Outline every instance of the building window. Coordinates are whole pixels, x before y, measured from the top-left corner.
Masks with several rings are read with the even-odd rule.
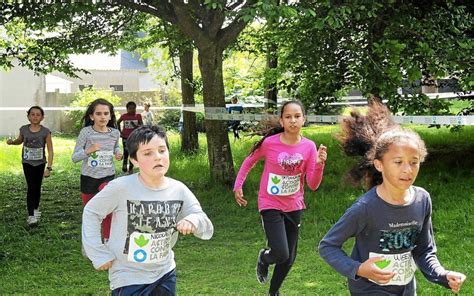
[[[123,91],[123,85],[110,85],[110,89],[114,91]]]

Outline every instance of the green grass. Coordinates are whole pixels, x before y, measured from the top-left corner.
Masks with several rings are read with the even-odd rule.
[[[43,214],[40,226],[29,228],[26,224],[25,184],[20,161],[21,146],[7,146],[3,140],[0,145],[0,294],[31,295],[104,295],[109,293],[107,273],[95,271],[88,260],[82,257],[80,250],[80,231],[82,208],[79,189],[80,164],[73,164],[70,159],[74,145],[74,138],[54,137],[55,161],[53,175],[44,181],[41,208]],[[171,167],[168,175],[186,183],[199,199],[205,211],[214,223],[216,235],[209,241],[202,241],[193,237],[181,237],[175,248],[178,281],[177,288],[178,295],[265,295],[268,287],[257,284],[254,272],[256,255],[265,242],[257,209],[256,199],[262,164],[255,167],[249,175],[244,190],[249,202],[247,209],[236,206],[231,189],[218,185],[209,178],[207,156],[204,136],[200,137],[201,150],[196,156],[185,156],[179,152],[179,136],[171,133]],[[426,141],[430,154],[415,184],[426,188],[431,193],[434,208],[433,219],[439,258],[446,268],[463,272],[468,276],[461,295],[474,295],[474,286],[469,278],[474,275],[473,263],[474,245],[473,193],[474,175],[474,127],[466,127],[459,133],[452,133],[447,129],[429,129],[425,127],[415,127]],[[354,161],[342,155],[333,136],[339,126],[305,127],[304,134],[318,143],[327,144],[329,156],[322,185],[316,192],[307,191],[305,198],[307,206],[303,219],[297,259],[281,290],[283,295],[348,295],[345,279],[330,268],[317,254],[316,247],[320,239],[345,210],[364,191],[344,185],[343,175]],[[237,170],[255,140],[246,137],[231,145]],[[426,281],[418,271],[418,295],[452,295],[448,290]],[[345,249],[350,250],[352,242],[347,242]]]

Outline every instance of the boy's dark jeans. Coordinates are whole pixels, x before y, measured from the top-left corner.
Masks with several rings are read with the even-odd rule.
[[[161,296],[176,296],[176,270],[174,269],[166,274],[155,282],[150,284],[146,284],[132,285],[119,288],[112,291],[112,296],[123,296],[134,295],[146,296],[150,295]]]

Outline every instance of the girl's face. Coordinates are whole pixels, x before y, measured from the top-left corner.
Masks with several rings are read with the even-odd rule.
[[[301,129],[305,122],[305,118],[303,112],[301,108],[298,104],[292,103],[288,103],[284,108],[279,121],[282,127],[284,128],[285,132],[292,133],[299,133]]]
[[[44,117],[41,112],[41,110],[34,108],[32,108],[27,116],[28,119],[31,124],[39,124],[44,118]]]
[[[374,164],[377,170],[381,172],[383,177],[383,183],[389,188],[400,191],[406,191],[414,182],[420,169],[420,158],[419,147],[412,141],[403,139],[390,145],[387,151],[383,156],[381,160],[374,160]]]
[[[152,180],[158,180],[164,177],[167,172],[169,168],[170,161],[169,160],[169,152],[165,140],[157,135],[155,135],[148,143],[139,145],[136,156],[136,160],[131,158],[132,163],[140,168],[140,173],[145,179]]]
[[[90,119],[94,121],[94,126],[97,127],[101,128],[106,127],[108,123],[111,119],[111,115],[109,106],[101,104],[97,104],[93,112],[90,116]]]

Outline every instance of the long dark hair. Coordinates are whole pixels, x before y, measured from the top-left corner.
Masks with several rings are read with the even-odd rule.
[[[374,100],[369,103],[368,111],[366,115],[362,115],[356,108],[352,111],[349,117],[343,119],[341,123],[341,133],[337,136],[340,142],[343,150],[347,156],[361,156],[359,162],[347,173],[348,181],[355,185],[360,185],[362,180],[365,187],[370,188],[383,182],[382,174],[375,169],[373,162],[376,159],[381,160],[383,156],[388,150],[390,145],[402,139],[406,139],[412,141],[418,145],[420,156],[420,162],[423,162],[427,154],[425,144],[418,134],[411,130],[403,128],[393,121],[391,114],[387,107]]]
[[[298,100],[291,100],[285,102],[281,107],[279,113],[279,117],[274,117],[270,119],[261,121],[257,129],[253,135],[260,135],[264,137],[254,144],[250,152],[250,155],[258,149],[259,149],[265,139],[270,136],[283,132],[284,128],[280,125],[279,118],[282,118],[284,111],[285,107],[290,104],[294,104],[298,105],[301,109],[304,116],[306,116],[304,105]]]
[[[84,127],[93,125],[94,124],[93,120],[90,119],[90,114],[91,116],[94,112],[97,105],[105,105],[109,107],[110,114],[111,118],[107,124],[108,127],[117,128],[116,119],[116,118],[113,105],[108,101],[102,98],[98,98],[89,104],[85,113],[81,120],[81,125],[85,126]]]

